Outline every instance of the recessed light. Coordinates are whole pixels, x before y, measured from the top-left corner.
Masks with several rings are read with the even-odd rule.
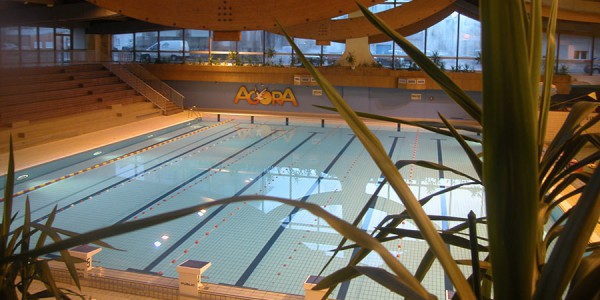
[[[157,247],[161,246],[162,243],[159,241],[155,241],[154,244],[155,247]]]
[[[98,155],[102,154],[102,151],[97,151],[93,153],[94,156],[98,156]]]
[[[168,235],[164,235],[160,238],[164,239],[162,240],[166,240],[170,237]]]
[[[28,178],[30,176],[26,174],[24,174],[19,176],[18,175],[17,180],[23,180]]]

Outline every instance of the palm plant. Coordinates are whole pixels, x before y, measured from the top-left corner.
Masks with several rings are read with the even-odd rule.
[[[481,298],[473,292],[482,290],[487,298],[503,299],[557,299],[565,295],[573,299],[589,299],[600,296],[598,286],[592,283],[600,270],[599,245],[588,242],[600,215],[600,173],[597,169],[593,174],[578,171],[582,166],[600,159],[600,136],[584,131],[599,121],[598,115],[581,124],[595,108],[597,103],[578,103],[555,138],[544,148],[552,75],[553,55],[555,48],[554,33],[558,1],[553,1],[547,29],[546,71],[543,75],[544,87],[540,97],[538,90],[542,57],[542,30],[541,1],[531,1],[531,11],[527,14],[524,1],[480,1],[480,11],[482,31],[483,110],[420,51],[359,3],[360,9],[371,23],[391,38],[482,127],[469,129],[483,134],[483,160],[467,145],[467,136],[458,133],[455,127],[440,114],[441,121],[438,125],[413,122],[352,111],[328,80],[309,64],[288,36],[288,40],[310,72],[317,80],[334,106],[331,110],[336,110],[349,124],[371,155],[405,205],[407,211],[385,218],[373,235],[380,241],[418,235],[396,229],[402,220],[411,219],[419,229],[418,236],[426,240],[430,247],[414,277],[408,278],[401,274],[357,266],[370,250],[360,249],[347,266],[326,277],[315,289],[332,288],[339,283],[364,273],[396,293],[413,298],[429,298],[419,282],[436,257],[462,299]],[[428,218],[420,205],[430,200],[432,195],[418,201],[410,191],[397,169],[407,162],[392,163],[378,141],[361,121],[358,116],[413,125],[454,137],[461,144],[479,178],[470,178],[472,182],[482,184],[485,188],[487,219],[480,221],[488,224],[489,256],[481,263],[483,270],[492,281],[469,278],[471,285],[458,268],[458,263],[450,255],[444,243],[454,244],[458,227],[449,232],[437,233],[431,221],[445,217]],[[554,208],[573,196],[579,196],[578,203],[565,212],[545,234],[544,229]],[[594,150],[573,165],[569,164],[585,145],[593,144]],[[441,170],[443,166],[418,162],[421,166]],[[583,183],[571,192],[567,188],[576,181]],[[455,185],[433,195],[459,188]],[[358,224],[361,214],[353,224]]]
[[[9,142],[10,155],[8,162],[8,170],[4,192],[3,211],[0,233],[0,257],[3,261],[0,265],[0,299],[10,300],[15,299],[35,299],[53,297],[57,299],[64,299],[68,295],[80,295],[75,291],[57,287],[49,266],[49,261],[54,259],[42,259],[38,256],[24,256],[19,259],[9,260],[19,253],[25,253],[31,250],[42,248],[46,244],[46,240],[50,239],[54,242],[60,242],[63,236],[69,237],[76,236],[76,233],[66,230],[56,228],[52,226],[57,211],[55,206],[45,224],[39,224],[31,221],[29,198],[26,198],[23,225],[18,226],[11,231],[11,227],[18,214],[12,215],[14,183],[14,164],[12,138]],[[60,255],[58,259],[63,261],[74,283],[80,289],[80,284],[74,264],[83,261],[70,256],[66,248],[57,250]],[[29,293],[28,289],[34,281],[38,281],[45,286],[44,290],[34,293]],[[90,240],[95,244],[112,249],[116,249],[104,242]],[[34,244],[34,237],[38,238]],[[19,291],[21,296],[17,297]]]

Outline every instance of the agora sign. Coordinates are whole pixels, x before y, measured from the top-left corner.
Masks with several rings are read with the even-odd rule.
[[[278,105],[282,106],[286,102],[290,102],[294,107],[298,106],[295,96],[290,88],[286,88],[283,92],[279,91],[270,91],[266,88],[259,92],[256,87],[252,90],[248,91],[245,86],[241,86],[238,91],[233,102],[237,104],[241,101],[245,101],[251,105],[256,105],[260,104],[265,105]]]

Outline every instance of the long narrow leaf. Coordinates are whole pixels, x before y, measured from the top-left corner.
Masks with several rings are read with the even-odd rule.
[[[480,180],[482,179],[482,163],[478,156],[466,142],[462,135],[460,135],[450,122],[441,114],[438,114],[439,116],[450,131],[452,135],[458,142],[463,149],[470,161]]]
[[[400,169],[408,165],[414,165],[425,168],[440,171],[448,171],[453,173],[464,177],[474,181],[475,182],[480,183],[478,179],[471,176],[467,174],[450,167],[445,166],[440,164],[422,160],[398,160],[395,164],[398,169]]]
[[[368,201],[365,204],[357,216],[352,224],[353,226],[357,226],[369,210],[369,209],[378,198],[379,193],[384,186],[388,182],[384,178],[379,184]],[[319,273],[320,276],[329,265],[337,256],[338,252],[339,252],[341,247],[347,242],[347,238],[343,237],[342,238],[335,250],[330,257]]]
[[[532,296],[536,260],[538,200],[539,184],[538,180],[537,111],[537,101],[532,90],[526,16],[522,1],[518,0],[479,1],[482,40],[483,100],[484,139],[483,148],[484,157],[483,178],[485,185],[485,192],[492,265],[494,269],[493,274],[495,299],[526,299]]]
[[[329,81],[316,70],[308,61],[294,42],[280,25],[281,30],[291,46],[298,55],[303,64],[320,85],[330,100],[369,153],[388,181],[402,201],[418,228],[422,231],[425,238],[429,245],[433,250],[445,271],[455,286],[459,294],[466,299],[473,299],[473,294],[464,276],[454,261],[443,241],[428,218],[424,210],[419,204],[412,192],[386,153],[381,143],[377,137],[373,135],[367,127],[347,104]]]
[[[47,227],[51,227],[56,215],[57,209],[57,205],[55,205],[49,215],[47,220],[46,221],[45,226]],[[46,241],[47,235],[44,233],[42,233],[38,239],[38,240],[35,247],[38,248],[44,245]]]
[[[419,204],[423,205],[427,204],[430,200],[442,194],[444,194],[464,186],[471,185],[480,184],[476,182],[466,182],[463,183],[444,188],[429,195],[419,200]],[[392,227],[396,227],[403,220],[409,218],[408,214],[405,211],[400,214],[386,215],[379,224],[376,229],[381,227],[389,221],[394,219],[398,222],[394,225],[389,225]]]
[[[427,250],[420,262],[418,267],[416,271],[415,272],[415,278],[421,282],[422,282],[428,272],[433,264],[435,260],[435,256],[431,250],[432,249],[427,249]]]
[[[425,129],[426,130],[447,136],[452,136],[449,131],[440,129],[444,124],[439,122],[425,121],[411,121],[392,117],[384,116],[373,114],[357,111],[354,112],[361,117],[376,120],[389,122],[394,123],[404,124]],[[456,125],[455,128],[468,131],[475,133],[481,133],[481,127],[470,126],[466,125]],[[464,139],[469,141],[479,143],[483,143],[480,139],[467,136],[463,136]],[[336,109],[331,107],[318,105],[313,105],[313,106],[324,109],[332,111],[337,111]]]
[[[431,78],[470,116],[481,125],[482,121],[482,108],[460,88],[423,53],[405,38],[396,32],[393,28],[389,27],[386,23],[374,14],[370,12],[367,8],[359,3],[357,3],[366,19],[368,20],[383,33],[387,35],[404,50],[409,57]]]
[[[321,290],[327,288],[333,288],[338,284],[345,281],[355,278],[361,275],[353,266],[346,266],[332,273],[325,277],[318,283],[312,288],[315,290]]]
[[[111,226],[98,229],[59,241],[49,245],[23,253],[16,254],[10,257],[0,258],[0,263],[5,263],[21,259],[27,257],[35,257],[65,249],[93,241],[134,231],[173,220],[211,207],[233,203],[256,200],[267,200],[274,201],[304,209],[316,216],[324,219],[332,228],[348,238],[358,243],[362,246],[378,253],[386,264],[405,282],[410,284],[413,289],[422,295],[429,295],[421,285],[408,271],[387,249],[371,236],[348,223],[331,214],[319,206],[314,204],[268,196],[237,196],[239,197],[226,198],[219,200],[185,208],[170,212],[138,220],[117,224]],[[48,231],[43,225],[32,223],[38,229]],[[48,236],[53,237],[51,230]]]
[[[552,167],[553,162],[557,160],[565,144],[573,138],[573,134],[580,124],[589,114],[595,110],[598,104],[589,102],[579,102],[574,104],[565,121],[558,132],[555,137],[549,145],[543,158],[540,169],[540,178],[544,178]]]
[[[400,295],[408,299],[438,299],[431,294],[425,297],[421,295],[414,293],[412,289],[403,282],[397,277],[391,274],[385,270],[380,268],[371,267],[365,266],[357,266],[353,267],[361,273],[367,276],[375,281],[381,285],[387,288],[391,291]]]
[[[465,249],[470,249],[470,244],[468,239],[451,234],[441,232],[440,234],[444,241],[449,244],[455,246]],[[423,238],[419,231],[406,229],[394,228],[382,228],[381,231],[395,234],[401,237],[407,237],[417,239],[421,239]],[[488,251],[488,247],[484,246],[485,245],[478,244],[478,251]]]
[[[2,226],[0,236],[2,238],[0,246],[0,256],[3,257],[8,255],[7,243],[9,238],[10,227],[12,218],[12,197],[14,189],[14,160],[13,147],[12,134],[9,140],[9,149],[8,168],[6,176],[6,181],[4,189],[3,214],[2,222]]]
[[[600,286],[597,281],[600,277],[600,250],[584,257],[571,283],[569,291],[566,300],[593,299],[598,299],[600,296]]]
[[[73,259],[69,253],[66,249],[56,249],[58,250],[62,259],[63,260],[72,279],[75,283],[80,290],[80,284],[79,277],[76,270],[75,263]],[[49,237],[53,240],[55,244],[63,241],[59,234],[51,228],[45,226],[41,224],[31,223],[30,226],[40,231]],[[44,248],[44,246],[37,248],[33,251]],[[27,251],[23,253],[28,253]],[[52,252],[48,252],[47,254]]]
[[[576,206],[572,208],[572,214],[566,224],[563,232],[558,239],[554,248],[542,273],[536,289],[536,293],[534,299],[557,299],[562,295],[571,279],[574,275],[581,260],[590,236],[597,224],[600,214],[600,168],[597,168],[587,185]]]
[[[544,82],[540,105],[540,115],[538,119],[538,125],[539,129],[538,136],[538,147],[542,147],[545,141],[548,113],[550,108],[551,98],[551,93],[555,59],[556,41],[555,36],[558,5],[558,1],[553,0],[551,6],[550,14],[546,30],[546,38],[547,42],[546,51],[546,58],[544,68]],[[536,19],[536,29],[537,33],[541,33],[541,4],[535,3],[532,9]],[[541,37],[535,37],[536,44],[535,55],[533,63],[540,62],[540,57],[536,54],[541,53]],[[539,72],[540,66],[539,64],[534,64],[531,70]],[[539,76],[538,73],[532,74],[532,79],[538,80]],[[537,85],[533,88],[537,93]],[[535,81],[533,84],[538,85]]]
[[[57,299],[61,299],[61,294],[62,294],[56,284],[53,276],[47,261],[42,261],[36,262],[36,268],[38,269],[41,281],[43,282],[46,288],[46,293],[43,293],[36,295],[32,295],[39,297],[44,296],[49,297],[45,294],[48,293]],[[36,299],[35,297],[31,299]]]

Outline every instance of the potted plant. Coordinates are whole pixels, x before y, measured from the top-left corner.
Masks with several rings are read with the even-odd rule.
[[[311,66],[288,35],[286,37],[304,64],[323,89],[334,106],[321,108],[337,111],[351,127],[382,171],[387,182],[396,191],[406,208],[405,212],[385,218],[377,227],[373,235],[380,242],[408,237],[424,239],[431,247],[414,275],[404,269],[391,271],[358,265],[371,250],[361,245],[345,246],[343,238],[337,250],[357,247],[348,266],[333,272],[312,289],[333,289],[339,283],[364,274],[392,291],[408,298],[427,299],[433,298],[420,283],[435,258],[443,266],[446,275],[452,282],[460,299],[556,299],[564,297],[568,299],[596,299],[600,293],[597,278],[600,267],[599,244],[589,244],[589,239],[600,217],[600,171],[582,172],[582,166],[600,159],[600,142],[597,134],[589,134],[584,131],[598,122],[600,117],[587,117],[599,104],[593,102],[577,103],[554,140],[546,141],[545,136],[553,67],[545,67],[542,75],[542,1],[532,3],[529,16],[524,1],[479,1],[482,30],[483,109],[451,80],[425,55],[366,8],[359,4],[361,10],[369,21],[404,49],[413,61],[467,112],[478,125],[461,128],[484,136],[481,140],[459,133],[456,127],[443,116],[438,124],[417,122],[353,111],[327,79]],[[413,161],[393,163],[383,148],[359,117],[364,117],[411,125],[455,137],[471,161],[477,177],[468,177],[470,183],[484,186],[487,212],[485,219],[464,220],[460,228],[439,232],[421,206],[432,198],[416,199],[397,169],[407,164],[415,164],[436,170],[462,172],[434,163]],[[471,236],[467,248],[475,252],[472,259],[464,263],[473,270],[467,279],[448,250],[448,244],[458,245],[457,238],[464,236],[459,233],[474,222],[484,223],[487,228],[485,239],[489,245],[482,248],[477,235]],[[556,24],[558,1],[554,0],[551,5],[549,21],[546,27],[548,37],[547,53],[554,53],[556,46],[553,36]],[[553,210],[573,194],[580,199],[554,223],[547,223]],[[409,219],[419,230],[409,232],[398,230],[397,225]],[[467,141],[481,143],[483,147],[483,159],[471,149]],[[579,153],[586,143],[594,146],[591,154]],[[540,73],[546,83],[541,94],[538,89]],[[553,55],[547,55],[546,66],[554,66]],[[568,193],[567,186],[576,181],[579,187]],[[457,189],[458,185],[445,188],[434,195]],[[481,248],[487,252],[482,260],[477,251]],[[575,155],[582,155],[582,159],[573,163]],[[435,216],[435,220],[450,220],[442,216]],[[358,217],[353,224],[360,222]]]
[[[353,53],[352,52],[348,52],[345,58],[345,61],[350,65],[353,70],[356,68],[356,59]]]

